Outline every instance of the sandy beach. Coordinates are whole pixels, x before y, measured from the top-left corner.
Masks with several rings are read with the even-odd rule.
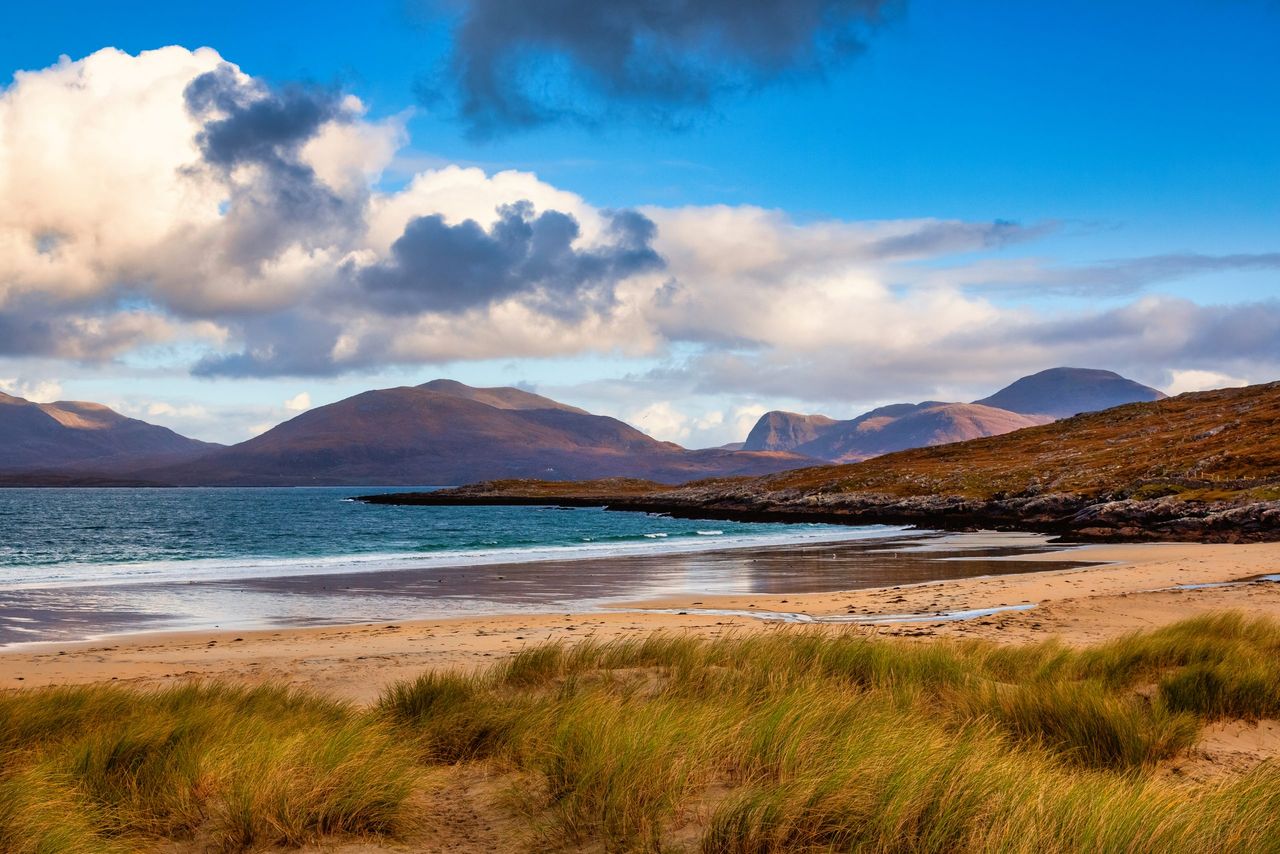
[[[214,678],[253,683],[272,680],[321,690],[359,702],[370,702],[386,685],[428,669],[476,668],[528,645],[549,641],[601,640],[658,630],[706,635],[783,630],[787,623],[746,614],[787,614],[817,621],[867,619],[863,624],[831,624],[831,630],[915,637],[982,637],[1011,643],[1053,637],[1077,646],[1204,613],[1232,609],[1280,618],[1280,584],[1252,580],[1280,570],[1280,544],[1222,545],[1148,544],[1074,547],[1018,559],[1073,563],[1073,568],[829,593],[710,596],[692,595],[626,603],[591,613],[547,613],[252,631],[211,631],[122,635],[99,641],[28,644],[0,650],[0,686],[10,688],[117,681],[149,686],[196,678]],[[942,616],[983,609],[1010,609],[964,619]],[[878,622],[904,613],[904,622]],[[1104,564],[1079,568],[1081,560]]]

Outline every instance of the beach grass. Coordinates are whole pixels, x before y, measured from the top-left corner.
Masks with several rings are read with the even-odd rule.
[[[1165,772],[1189,752],[1210,721],[1280,717],[1280,624],[1223,613],[1077,650],[1052,642],[1017,645],[937,640],[883,639],[853,630],[783,629],[712,640],[673,634],[531,647],[477,674],[433,672],[388,688],[375,706],[364,709],[284,688],[197,684],[147,691],[106,685],[0,693],[0,850],[20,852],[133,851],[174,840],[197,850],[239,851],[351,836],[410,840],[432,821],[433,796],[422,781],[433,772],[472,768],[507,784],[502,797],[471,805],[516,828],[504,842],[514,850],[892,851],[1280,851],[1280,770],[1269,763],[1197,784]]]

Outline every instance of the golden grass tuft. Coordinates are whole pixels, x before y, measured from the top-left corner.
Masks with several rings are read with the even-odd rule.
[[[388,834],[403,817],[414,774],[412,756],[360,711],[312,694],[271,687],[247,689],[215,684],[193,684],[156,691],[139,691],[105,685],[0,694],[0,739],[4,760],[0,789],[15,794],[0,801],[0,849],[42,851],[136,850],[129,841],[202,838],[212,850],[231,851],[272,844],[296,845],[332,834]],[[28,828],[49,828],[31,835]]]

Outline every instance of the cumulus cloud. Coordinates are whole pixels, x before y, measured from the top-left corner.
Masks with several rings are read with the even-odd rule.
[[[623,104],[663,121],[681,120],[688,108],[704,108],[726,92],[814,75],[863,51],[867,35],[897,3],[886,0],[756,0],[747,6],[732,0],[614,0],[605,4],[588,0],[531,0],[515,4],[498,0],[464,0],[448,74],[458,93],[460,111],[476,133],[485,134],[566,119],[592,121]]]
[[[368,187],[351,190],[349,152],[331,142],[334,128],[358,126],[365,139],[394,140],[401,132],[396,123],[360,123],[358,102],[345,97],[337,107],[317,95],[275,94],[224,62],[214,50],[171,47],[132,56],[110,48],[39,71],[20,72],[0,96],[0,296],[0,311],[37,331],[27,337],[34,349],[40,340],[72,333],[47,315],[108,314],[145,305],[157,312],[203,319],[285,303],[336,264],[350,248],[330,241],[314,215],[298,218],[302,209],[332,210],[336,198],[348,209],[361,208]],[[61,340],[45,351],[77,349]],[[370,144],[369,150],[389,154],[389,145]]]

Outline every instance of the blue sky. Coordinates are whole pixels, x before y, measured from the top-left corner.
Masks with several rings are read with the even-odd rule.
[[[527,172],[599,210],[658,210],[659,244],[671,228],[659,212],[689,206],[757,207],[777,212],[797,229],[814,224],[928,219],[971,223],[1014,222],[1036,235],[909,260],[874,273],[884,288],[919,289],[922,267],[954,272],[987,261],[1069,271],[1133,259],[1190,255],[1255,258],[1145,276],[1139,282],[1046,286],[1044,275],[994,287],[966,273],[946,286],[1022,321],[1031,312],[1042,325],[1130,310],[1145,300],[1276,309],[1280,225],[1280,5],[1264,0],[1099,3],[1095,0],[1061,0],[1032,4],[916,0],[889,8],[884,22],[863,33],[864,50],[838,59],[817,76],[792,69],[690,107],[614,98],[550,59],[570,95],[597,111],[594,124],[556,120],[533,128],[504,128],[484,139],[458,111],[447,74],[470,4],[392,2],[285,4],[229,2],[210,8],[178,4],[19,4],[0,33],[1,73],[45,69],[64,55],[77,61],[107,46],[132,54],[166,45],[208,46],[267,87],[304,83],[357,96],[367,109],[362,122],[403,121],[402,145],[372,179],[376,193],[395,194],[417,173],[451,164]],[[69,358],[55,351],[0,357],[0,374],[19,390],[59,386],[65,395],[110,400],[211,439],[234,440],[286,414],[281,402],[302,392],[319,404],[360,389],[446,374],[479,383],[526,383],[691,444],[734,439],[735,413],[782,406],[846,414],[890,399],[983,394],[1001,371],[987,361],[969,377],[876,361],[875,370],[897,380],[833,391],[833,383],[718,383],[708,361],[769,350],[768,373],[789,366],[803,376],[815,356],[733,329],[683,336],[664,331],[660,345],[636,348],[628,341],[601,341],[578,348],[384,358],[322,375],[192,379],[190,356],[208,345],[172,338],[95,358]],[[1166,387],[1202,374],[1233,381],[1271,379],[1280,351],[1264,343],[1256,353],[1203,345],[1144,352],[1141,328],[1125,347],[1113,340],[1096,351],[1114,363],[1100,364]],[[1054,353],[1009,346],[1008,379],[1041,367]],[[250,333],[221,315],[206,317],[242,339]],[[682,287],[697,290],[697,273],[680,269]],[[866,364],[865,353],[836,355]],[[442,98],[419,97],[434,86]]]

